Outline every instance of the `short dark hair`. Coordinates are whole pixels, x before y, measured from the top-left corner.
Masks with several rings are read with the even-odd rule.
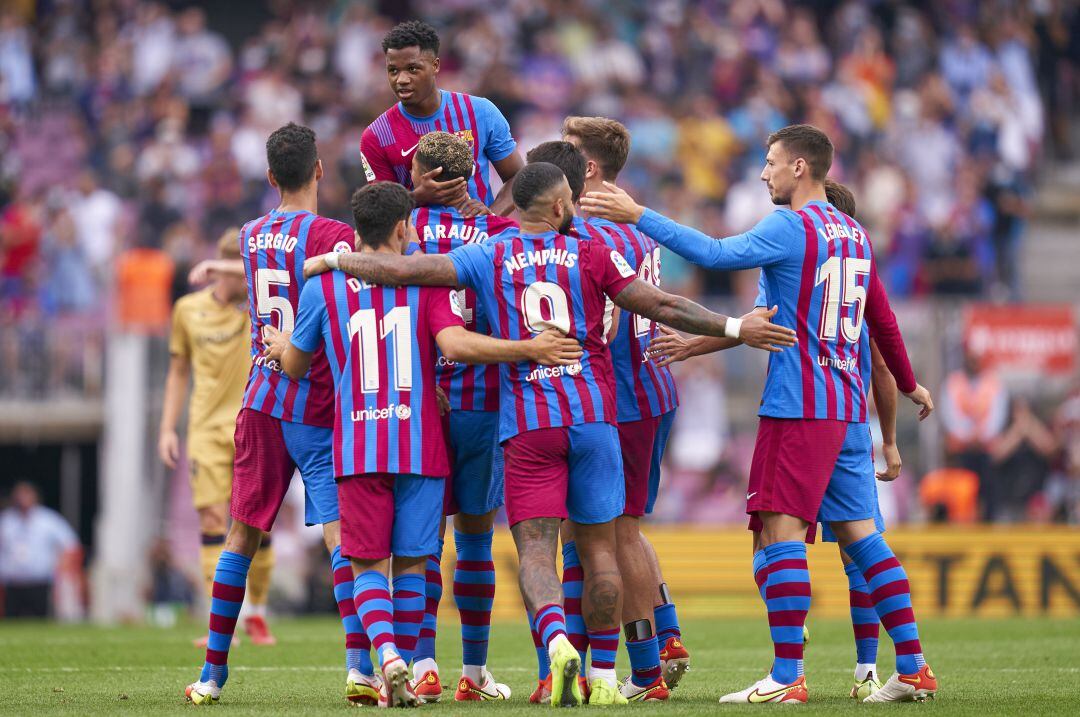
[[[291,122],[271,133],[266,143],[266,151],[269,170],[280,188],[286,191],[299,190],[310,182],[314,175],[318,157],[315,132],[308,127]]]
[[[414,158],[421,166],[429,171],[442,166],[442,171],[436,179],[441,182],[460,178],[469,179],[473,173],[475,161],[470,145],[463,139],[453,134],[443,131],[435,131],[424,135],[419,141]]]
[[[602,117],[592,117],[570,116],[565,119],[562,128],[563,136],[576,136],[580,141],[581,150],[598,164],[606,179],[614,181],[627,161],[631,142],[629,130],[621,123],[613,119]]]
[[[822,182],[830,170],[833,157],[833,146],[831,141],[823,131],[811,125],[805,124],[798,124],[785,127],[769,135],[767,142],[768,148],[777,142],[782,142],[786,151],[794,158],[803,158],[809,166],[811,179]]]
[[[587,163],[583,154],[575,145],[566,141],[548,141],[538,145],[527,153],[526,158],[527,163],[545,162],[552,164],[559,168],[565,176],[571,189],[573,201],[577,202],[584,188]]]
[[[417,46],[422,51],[429,50],[437,56],[439,52],[440,42],[437,32],[431,25],[422,21],[414,20],[400,23],[390,30],[384,37],[382,41],[382,47],[384,54],[391,49],[400,49]]]
[[[561,169],[553,164],[546,162],[537,162],[528,164],[515,175],[512,189],[513,201],[520,211],[528,210],[536,201],[540,197],[561,181],[565,181],[565,176]]]
[[[415,203],[409,191],[396,182],[378,181],[366,185],[353,193],[350,204],[356,228],[363,245],[373,248],[378,248],[386,244],[394,228],[399,221],[408,219]]]
[[[856,208],[856,204],[853,192],[845,185],[830,178],[826,177],[824,181],[824,186],[828,202],[841,212],[851,218],[855,218]]]

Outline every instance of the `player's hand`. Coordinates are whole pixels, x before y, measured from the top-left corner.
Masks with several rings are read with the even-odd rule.
[[[170,469],[175,469],[178,462],[180,453],[179,448],[179,436],[175,430],[162,430],[159,436],[158,447],[158,454],[163,463]]]
[[[414,187],[413,197],[417,204],[421,206],[436,204],[452,206],[458,206],[468,198],[468,184],[466,179],[459,177],[442,183],[434,179],[442,172],[442,167],[436,167],[421,176],[420,183]]]
[[[548,329],[528,341],[532,360],[537,363],[550,366],[563,365],[572,365],[578,362],[583,354],[582,348],[577,340],[565,336],[562,332],[555,329]]]
[[[876,472],[876,476],[877,480],[887,482],[895,480],[900,474],[902,466],[902,462],[898,448],[895,444],[889,444],[887,443],[882,445],[882,453],[886,463],[886,469],[882,472]]]
[[[451,410],[451,407],[447,396],[441,387],[437,386],[436,389],[436,396],[438,405],[439,415],[444,416],[449,414]]]
[[[663,367],[679,361],[683,361],[696,354],[692,352],[694,341],[684,337],[679,333],[663,325],[657,325],[661,335],[650,342],[648,349],[649,357],[655,361],[658,366]]]
[[[645,208],[635,202],[633,198],[626,192],[612,183],[605,181],[604,186],[610,191],[606,192],[589,192],[582,197],[580,201],[581,209],[589,214],[618,223],[624,223],[635,224],[640,220]]]
[[[305,259],[303,270],[305,278],[309,278],[331,270],[325,259],[325,255],[319,255]]]
[[[264,347],[263,355],[266,359],[275,361],[280,363],[283,355],[289,344],[289,334],[282,333],[274,326],[267,324],[262,327],[262,339]]]
[[[464,218],[471,218],[483,215],[487,215],[492,213],[488,206],[478,200],[468,197],[464,202],[456,207]]]
[[[927,389],[920,384],[917,384],[915,390],[910,393],[905,394],[910,400],[920,407],[918,419],[921,421],[926,419],[934,410],[934,406],[931,394]]]
[[[745,317],[742,321],[739,337],[745,345],[771,352],[778,352],[785,348],[796,345],[797,341],[795,330],[774,324],[770,320],[778,311],[779,307],[775,306],[765,312],[753,312]]]

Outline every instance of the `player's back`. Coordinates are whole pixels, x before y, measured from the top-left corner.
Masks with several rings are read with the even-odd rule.
[[[435,390],[435,335],[446,326],[451,310],[450,289],[431,287],[391,287],[371,285],[335,270],[317,278],[326,309],[326,320],[323,331],[329,364],[336,383],[335,472],[338,477],[366,473],[409,473],[433,477],[447,476],[449,470]]]
[[[500,160],[511,154],[516,147],[505,119],[493,103],[484,98],[463,93],[440,90],[441,100],[439,109],[430,117],[416,117],[407,112],[399,101],[371,123],[362,133],[361,146],[368,181],[394,181],[412,190],[411,170],[412,160],[421,137],[432,131],[445,131],[464,139],[473,151],[476,164],[468,183],[469,195],[490,206],[495,197],[489,181],[490,162]]]
[[[658,367],[656,362],[648,360],[646,353],[650,342],[660,334],[656,323],[645,317],[622,311],[616,333],[609,346],[616,384],[618,405],[618,418],[620,422],[635,421],[664,414],[676,408],[678,403],[675,381],[668,367]],[[576,217],[575,224],[582,223],[599,230],[599,235],[609,247],[619,252],[640,279],[657,287],[661,284],[660,250],[659,245],[632,225],[620,224],[597,218],[582,220]]]
[[[333,383],[325,356],[320,352],[315,355],[309,375],[294,381],[283,373],[277,363],[263,358],[262,334],[265,326],[272,326],[288,334],[294,328],[300,294],[304,284],[303,265],[307,257],[335,251],[351,251],[353,247],[353,230],[346,224],[305,211],[282,212],[275,210],[243,226],[239,239],[247,282],[251,332],[251,356],[253,362],[242,405],[283,420],[329,427],[333,422]]]
[[[828,419],[860,422],[867,421],[866,390],[861,373],[870,351],[864,317],[872,273],[876,271],[871,244],[865,231],[857,222],[825,202],[809,202],[801,211],[777,210],[777,225],[784,225],[792,248],[786,259],[763,270],[766,305],[780,307],[774,322],[796,329],[798,348],[771,354],[760,415],[784,418]]]
[[[412,215],[420,243],[420,251],[429,254],[445,254],[464,245],[488,241],[504,230],[518,227],[514,220],[496,215],[483,215],[465,218],[456,208],[441,206],[427,206],[414,209]],[[463,364],[450,362],[440,354],[437,360],[436,373],[440,385],[446,394],[452,410],[495,411],[499,408],[499,372],[497,366]],[[475,291],[463,288],[458,294],[458,304],[468,330],[484,334],[491,334],[489,318],[478,309]]]
[[[601,242],[555,233],[529,234],[510,229],[486,246],[485,264],[466,268],[456,260],[460,279],[479,290],[481,304],[490,317],[493,337],[521,341],[553,327],[582,343],[584,354],[579,363],[569,366],[548,367],[529,362],[500,364],[501,394],[500,438],[504,440],[523,431],[601,421],[615,423],[616,409],[610,358],[604,339],[606,291],[616,293],[635,277],[627,262]]]

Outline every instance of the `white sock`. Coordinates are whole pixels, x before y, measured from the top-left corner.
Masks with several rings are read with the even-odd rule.
[[[861,682],[866,679],[871,672],[877,675],[877,671],[876,664],[872,663],[866,664],[857,663],[854,673],[854,679]]]
[[[436,661],[432,658],[426,658],[414,661],[413,666],[413,673],[416,678],[420,678],[429,671],[433,671],[438,675],[438,667]]]
[[[589,681],[591,682],[596,679],[602,679],[614,688],[618,687],[617,677],[615,669],[600,669],[590,665],[589,670]]]
[[[473,681],[476,685],[481,687],[483,686],[485,665],[463,665],[462,672],[463,676],[468,678]]]
[[[548,654],[550,660],[553,660],[558,645],[563,641],[569,642],[568,638],[563,634],[559,634],[550,640],[547,646]]]
[[[266,614],[266,604],[258,604],[248,603],[247,616],[250,617],[261,617],[265,618]]]

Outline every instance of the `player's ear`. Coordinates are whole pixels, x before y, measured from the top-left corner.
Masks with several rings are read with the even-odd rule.
[[[266,172],[267,179],[269,183],[273,188],[277,189],[279,188],[276,180],[269,167]]]
[[[806,162],[803,158],[799,158],[795,160],[793,171],[796,178],[800,178],[807,168]]]
[[[437,55],[433,60],[432,65],[434,74],[438,74],[440,70],[441,63],[440,59]]]
[[[317,159],[315,170],[315,181],[321,181],[324,175],[323,165],[321,159]]]
[[[361,238],[358,231],[354,230],[354,243],[353,241],[355,251],[361,251]]]
[[[586,172],[585,176],[587,180],[594,177],[596,177],[599,171],[598,164],[593,160],[587,160],[586,167]]]

